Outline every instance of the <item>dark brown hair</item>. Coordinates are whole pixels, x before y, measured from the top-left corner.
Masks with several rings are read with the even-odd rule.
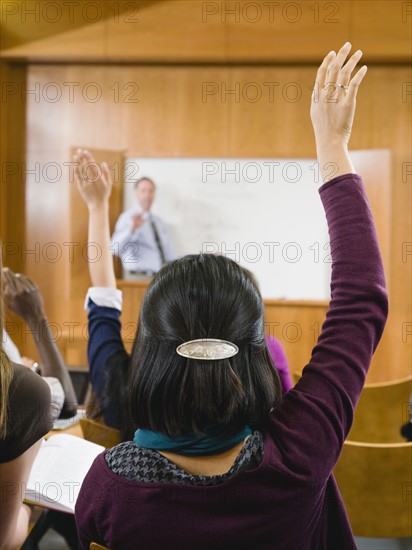
[[[0,404],[0,438],[4,438],[7,433],[7,416],[8,398],[9,390],[13,374],[13,368],[11,363],[3,348],[3,330],[4,326],[3,297],[3,282],[2,259],[2,244],[0,241],[0,397],[1,395]]]
[[[251,276],[233,260],[210,254],[186,256],[167,265],[154,277],[145,294],[141,310],[139,328],[130,365],[131,414],[134,422],[138,427],[157,431],[172,437],[187,433],[204,433],[210,429],[218,427],[222,433],[229,435],[236,433],[246,425],[260,427],[282,395],[280,381],[267,349],[264,331],[263,304],[260,293]],[[209,361],[187,359],[176,354],[176,347],[183,342],[203,338],[217,338],[231,341],[239,347],[239,353],[228,359]]]

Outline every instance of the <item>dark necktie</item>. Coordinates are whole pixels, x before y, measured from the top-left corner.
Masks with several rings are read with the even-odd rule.
[[[161,265],[163,266],[166,262],[166,260],[163,248],[161,243],[159,234],[155,225],[153,217],[151,215],[150,220],[150,222],[154,235],[157,247],[160,255],[161,261]]]

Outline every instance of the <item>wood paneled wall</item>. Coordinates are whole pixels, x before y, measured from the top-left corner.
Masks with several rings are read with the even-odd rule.
[[[24,206],[25,188],[25,175],[24,162],[26,147],[26,105],[17,91],[25,87],[27,71],[25,66],[21,65],[10,64],[0,61],[1,100],[0,105],[0,165],[1,173],[0,196],[0,239],[3,243],[4,249],[3,260],[11,269],[20,270],[25,266],[22,257],[22,244],[25,239],[25,210]]]
[[[51,321],[57,324],[55,332],[73,364],[84,354],[84,341],[70,342],[70,328],[82,318],[79,297],[73,302],[72,291],[87,275],[70,264],[76,220],[84,227],[84,213],[71,210],[72,184],[70,149],[77,145],[113,151],[124,151],[127,157],[315,157],[315,149],[309,115],[310,97],[317,66],[324,53],[348,40],[364,51],[369,70],[358,98],[356,121],[350,145],[352,149],[389,149],[392,154],[392,184],[390,194],[384,200],[390,202],[392,224],[385,234],[389,236],[391,317],[370,373],[370,381],[392,380],[410,373],[411,320],[411,231],[412,181],[411,136],[412,72],[410,67],[412,2],[402,0],[315,2],[211,2],[170,0],[166,1],[116,2],[118,13],[111,13],[108,2],[96,2],[103,14],[92,22],[93,13],[74,14],[73,24],[54,23],[41,12],[44,1],[35,3],[41,11],[39,26],[32,30],[33,16],[22,18],[25,2],[13,2],[16,14],[1,15],[7,38],[1,42],[2,99],[1,104],[1,238],[18,246],[6,250],[6,264],[31,275],[41,286]],[[286,324],[300,317],[291,305],[290,313],[283,309],[268,315],[275,323],[280,315]],[[297,345],[285,342],[293,365],[303,362]],[[311,313],[302,312],[302,326],[309,322]],[[252,3],[261,15],[255,22]],[[34,353],[26,341],[22,350]],[[6,173],[14,166],[16,174]]]
[[[30,96],[27,113],[28,120],[27,165],[33,169],[37,162],[41,170],[50,163],[48,179],[28,172],[26,185],[27,225],[27,248],[39,250],[41,261],[35,262],[29,256],[26,271],[42,284],[51,318],[66,328],[81,315],[70,309],[70,271],[67,243],[70,239],[71,229],[69,202],[71,181],[69,172],[70,148],[76,144],[102,149],[125,150],[126,156],[175,157],[217,156],[230,157],[315,157],[315,149],[309,114],[310,92],[316,67],[252,67],[122,66],[30,65],[28,73],[28,87],[38,90],[38,97]],[[405,255],[404,243],[410,240],[410,183],[404,176],[411,146],[409,115],[411,105],[401,99],[402,84],[411,79],[409,67],[373,67],[370,71],[359,95],[356,121],[351,143],[352,149],[389,148],[392,152],[392,189],[390,199],[392,203],[390,291],[392,312],[389,326],[370,375],[370,380],[382,380],[400,377],[408,373],[408,338],[405,333],[410,316],[410,261]],[[51,242],[59,243],[64,254],[58,262],[44,260]],[[244,91],[249,83],[263,91],[261,99],[252,102]],[[53,86],[63,92],[59,101],[45,100],[45,93],[52,97]],[[54,163],[62,168],[58,181],[52,181]],[[218,93],[205,95],[205,83],[218,88]],[[290,100],[292,88],[302,92],[298,100]],[[71,102],[67,82],[76,82]],[[274,97],[268,96],[270,82],[280,84],[273,87]],[[238,95],[229,93],[222,95],[222,90],[238,90]],[[96,90],[101,91],[101,99],[93,100]]]

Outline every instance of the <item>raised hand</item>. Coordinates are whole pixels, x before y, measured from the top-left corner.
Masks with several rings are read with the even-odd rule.
[[[332,51],[325,57],[318,70],[312,98],[310,113],[317,143],[331,142],[348,144],[351,133],[355,110],[357,92],[360,84],[367,71],[366,65],[362,66],[355,76],[351,78],[352,73],[362,56],[362,52],[358,50],[352,55],[348,61],[344,64],[352,45],[348,42],[342,46],[337,55]]]
[[[29,278],[21,274],[16,274],[8,268],[3,268],[4,292],[4,298],[8,308],[28,322],[41,320],[45,318],[44,305],[43,298],[37,285]]]
[[[112,180],[107,163],[98,164],[88,150],[78,149],[72,160],[76,163],[75,174],[75,181],[80,194],[87,205],[89,210],[89,225],[88,236],[89,242],[100,247],[101,255],[99,261],[89,262],[89,270],[93,286],[116,288],[116,281],[114,271],[112,253],[110,247],[109,200],[112,187]]]
[[[81,196],[89,208],[93,208],[107,202],[110,196],[112,187],[112,180],[109,168],[106,162],[99,165],[88,150],[82,149],[78,149],[72,160],[77,164],[74,171],[76,184]]]
[[[42,375],[54,377],[59,380],[64,390],[65,398],[61,414],[64,417],[70,417],[76,414],[77,404],[75,392],[67,369],[50,329],[44,308],[43,298],[37,285],[29,278],[21,274],[16,274],[7,268],[3,268],[3,277],[5,290],[4,297],[9,309],[23,318],[28,325],[32,333],[40,356],[42,367]]]
[[[310,114],[315,135],[319,168],[323,182],[348,173],[356,173],[348,153],[348,144],[351,133],[356,104],[356,99],[358,88],[368,68],[364,66],[351,78],[352,73],[362,55],[360,50],[356,51],[344,65],[352,45],[348,41],[339,51],[337,56],[333,50],[325,57],[318,70],[311,103]]]
[[[146,222],[141,214],[136,214],[132,216],[131,231],[134,231],[140,227]]]

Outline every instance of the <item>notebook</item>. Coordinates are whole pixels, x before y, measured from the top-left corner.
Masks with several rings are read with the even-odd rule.
[[[25,492],[25,501],[31,504],[73,514],[80,487],[87,473],[95,458],[104,451],[105,447],[68,434],[58,434],[50,437],[47,441],[43,441],[32,468]]]

